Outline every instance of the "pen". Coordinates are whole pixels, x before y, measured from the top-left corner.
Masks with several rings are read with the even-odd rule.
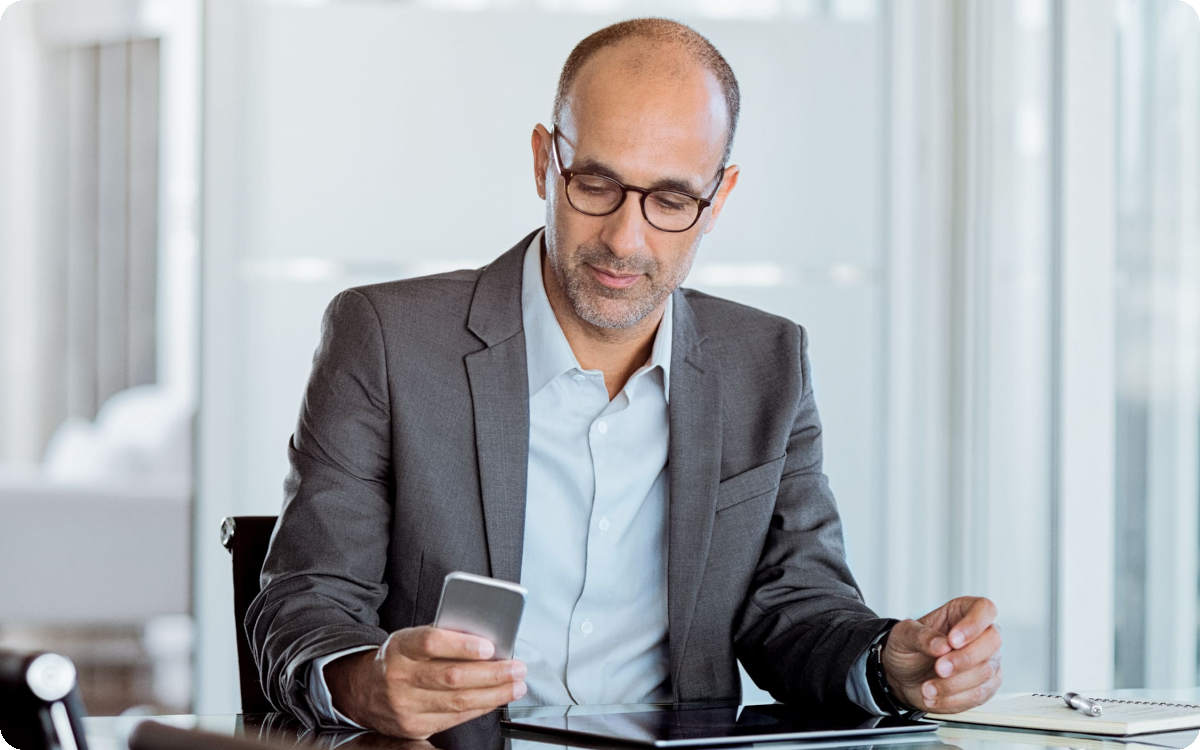
[[[1074,692],[1068,692],[1063,695],[1064,701],[1069,707],[1089,716],[1096,717],[1101,715],[1103,710],[1099,703]]]

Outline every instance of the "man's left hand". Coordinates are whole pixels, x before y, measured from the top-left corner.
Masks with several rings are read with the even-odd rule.
[[[983,597],[958,597],[916,620],[900,621],[891,631],[881,657],[890,688],[904,702],[925,712],[954,713],[980,705],[994,695],[1001,683],[1000,656],[1001,637],[994,624],[997,610],[993,602]]]

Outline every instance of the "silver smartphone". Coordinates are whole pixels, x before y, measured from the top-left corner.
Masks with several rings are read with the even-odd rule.
[[[494,660],[505,660],[513,658],[518,630],[525,602],[527,590],[518,584],[456,570],[445,577],[440,601],[433,626],[466,633],[486,638],[495,646]]]

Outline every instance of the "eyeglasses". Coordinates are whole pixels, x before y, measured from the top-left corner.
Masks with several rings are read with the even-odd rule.
[[[567,200],[571,206],[582,213],[592,216],[605,216],[616,212],[623,204],[627,195],[631,191],[639,194],[642,213],[647,222],[656,229],[668,232],[683,232],[692,228],[705,208],[711,205],[723,178],[723,170],[711,194],[705,199],[682,191],[659,189],[653,190],[626,185],[615,179],[603,175],[569,170],[563,165],[557,144],[559,134],[556,127],[551,137],[557,170],[564,180]]]

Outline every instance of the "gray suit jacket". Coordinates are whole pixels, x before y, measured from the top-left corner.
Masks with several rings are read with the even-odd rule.
[[[308,664],[317,657],[357,645],[382,643],[390,631],[433,621],[444,575],[458,569],[513,580],[519,579],[523,540],[529,422],[529,400],[521,305],[522,259],[531,234],[485,268],[349,289],[330,302],[290,452],[284,505],[262,573],[262,589],[245,620],[266,694],[276,707],[315,723],[306,688]],[[669,409],[668,615],[671,684],[676,701],[737,698],[741,690],[735,661],[740,658],[755,681],[781,700],[845,705],[847,671],[887,623],[866,607],[844,559],[840,520],[822,467],[821,429],[811,388],[803,329],[785,319],[689,289],[676,294]]]

